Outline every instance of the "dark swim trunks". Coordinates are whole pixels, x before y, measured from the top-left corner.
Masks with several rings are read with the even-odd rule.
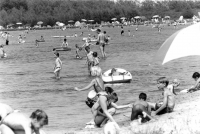
[[[147,116],[145,117],[144,117],[142,112],[147,112],[147,110],[145,106],[141,105],[137,105],[132,108],[131,120],[136,120],[134,119],[142,118],[142,123],[146,122],[150,120]]]

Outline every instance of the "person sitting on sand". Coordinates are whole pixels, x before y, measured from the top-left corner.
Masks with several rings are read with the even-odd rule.
[[[138,120],[139,124],[146,122],[152,119],[154,119],[150,116],[151,112],[151,108],[150,105],[146,102],[147,96],[145,93],[140,93],[139,98],[139,100],[134,103],[132,107],[131,120],[139,119]]]
[[[9,106],[5,106],[4,104],[4,107],[1,107],[1,111],[3,108],[5,112],[5,109],[7,113],[2,119],[1,117],[1,121],[0,130],[1,134],[16,134],[20,133],[31,134],[46,134],[41,129],[44,125],[48,125],[48,117],[46,113],[42,110],[39,109],[33,112],[30,117],[27,117],[24,113],[18,112],[14,112],[14,110]]]
[[[177,88],[180,84],[180,83],[178,79],[174,79],[172,83],[173,84],[168,85],[167,88],[169,88],[171,92],[175,95],[177,95],[175,92],[175,88]]]
[[[80,57],[79,52],[80,51],[82,50],[82,47],[79,47],[77,43],[75,46],[76,50],[76,58],[79,59],[83,57]]]
[[[193,73],[192,78],[196,81],[195,85],[188,89],[188,92],[193,92],[199,90],[200,90],[200,74],[198,72],[194,72],[196,73]]]
[[[61,46],[63,48],[68,47],[68,43],[66,38],[64,38],[64,40]]]
[[[62,62],[59,57],[59,53],[57,52],[55,53],[54,53],[56,57],[55,63],[54,72],[56,79],[60,79],[60,72],[62,68]]]
[[[171,92],[169,88],[167,88],[167,87],[169,83],[169,82],[166,77],[160,77],[157,81],[157,86],[159,90],[163,90],[163,94],[164,96],[162,105],[155,111],[152,111],[152,116],[163,114],[172,112],[175,106],[175,95]]]
[[[42,35],[41,38],[37,40],[36,38],[35,43],[35,44],[38,48],[39,44],[38,42],[45,42],[44,37]]]

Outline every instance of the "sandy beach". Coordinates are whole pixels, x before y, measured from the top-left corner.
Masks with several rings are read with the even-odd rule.
[[[200,115],[199,117],[200,112],[200,108],[198,105],[200,102],[200,91],[199,91],[191,93],[179,94],[176,97],[176,105],[173,113],[165,114],[160,116],[156,116],[157,120],[148,122],[141,125],[138,124],[136,120],[131,122],[129,118],[127,117],[128,115],[130,118],[131,110],[127,108],[126,112],[115,115],[114,117],[121,128],[120,133],[121,134],[196,134],[200,132],[200,127],[199,129],[200,121]],[[67,132],[69,131],[63,132],[57,132],[60,134],[103,134],[103,128],[96,128],[94,129],[85,129],[78,131],[73,131]]]

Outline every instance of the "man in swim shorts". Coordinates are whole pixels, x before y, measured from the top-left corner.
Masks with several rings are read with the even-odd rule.
[[[60,79],[60,72],[62,68],[62,62],[59,57],[59,53],[57,51],[55,54],[56,58],[55,63],[54,72],[56,79]]]
[[[147,102],[146,103],[147,95],[144,93],[140,93],[139,98],[139,100],[134,103],[133,106],[132,110],[131,119],[132,120],[138,119],[138,121],[140,124],[148,121],[152,119],[154,119],[150,116],[151,110],[151,108]]]
[[[48,125],[48,117],[46,113],[42,110],[38,109],[32,113],[30,117],[28,117],[24,114],[20,112],[11,112],[7,114],[3,120],[1,120],[0,130],[1,134],[19,134],[23,133],[28,134],[46,134],[41,129],[44,125]]]

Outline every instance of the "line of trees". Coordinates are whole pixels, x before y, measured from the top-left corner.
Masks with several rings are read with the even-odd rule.
[[[22,22],[23,24],[27,24],[32,26],[37,24],[38,20],[44,22],[44,25],[48,25],[53,26],[58,21],[67,24],[69,20],[79,21],[82,19],[90,20],[90,19],[94,20],[94,23],[99,23],[102,21],[111,21],[111,18],[118,18],[118,21],[121,17],[125,17],[129,19],[135,16],[145,16],[148,20],[154,15],[159,15],[163,17],[166,16],[171,16],[172,19],[178,19],[182,14],[186,18],[190,18],[194,15],[198,15],[198,10],[200,10],[200,2],[196,1],[195,2],[191,1],[171,1],[155,2],[148,0],[143,2],[139,4],[135,2],[129,1],[120,1],[116,3],[112,1],[102,0],[79,1],[71,0],[66,1],[60,0],[5,0],[1,0],[0,5],[0,25],[4,26],[8,25],[12,23],[14,24],[18,22]]]

